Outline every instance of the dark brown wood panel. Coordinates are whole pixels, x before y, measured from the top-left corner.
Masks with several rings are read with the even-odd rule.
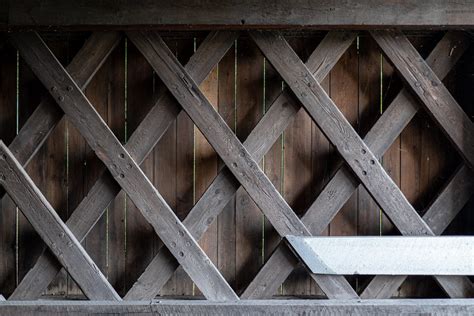
[[[0,140],[9,145],[16,135],[17,129],[16,123],[17,115],[17,96],[16,92],[17,82],[17,52],[15,48],[5,43],[0,48]],[[17,249],[16,239],[17,235],[16,230],[16,207],[11,199],[7,196],[3,196],[0,201],[0,283],[1,293],[6,296],[12,293],[18,282],[17,277],[16,255]]]

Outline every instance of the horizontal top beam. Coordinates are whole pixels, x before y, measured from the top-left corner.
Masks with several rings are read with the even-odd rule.
[[[360,29],[393,27],[404,28],[467,28],[474,27],[474,1],[434,0],[407,0],[403,1],[355,0],[342,1],[338,0],[296,0],[292,1],[282,0],[269,1],[257,0],[240,1],[234,0],[206,1],[168,0],[144,0],[136,1],[114,0],[77,0],[73,1],[55,0],[3,0],[0,9],[0,29],[49,29],[54,28],[79,29],[99,27],[128,29],[137,27],[190,29],[229,28],[241,29],[252,28],[286,28],[309,27],[325,29],[334,28],[355,28]]]

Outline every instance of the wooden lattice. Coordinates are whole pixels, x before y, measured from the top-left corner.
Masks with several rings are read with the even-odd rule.
[[[0,142],[0,182],[49,247],[16,288],[10,299],[37,299],[64,266],[90,300],[122,300],[80,244],[103,213],[109,203],[123,190],[135,204],[165,244],[124,298],[128,300],[153,299],[179,266],[183,268],[208,300],[232,301],[240,299],[197,242],[241,186],[245,189],[280,235],[308,236],[320,234],[361,183],[403,235],[440,235],[470,197],[473,179],[471,172],[474,163],[474,125],[441,82],[467,48],[466,34],[449,31],[424,61],[403,33],[391,31],[372,31],[372,36],[406,82],[406,86],[364,138],[360,137],[319,84],[355,39],[355,32],[329,32],[304,64],[281,35],[273,31],[249,31],[249,35],[288,85],[242,144],[198,87],[234,43],[240,33],[228,31],[215,31],[210,33],[186,65],[182,66],[157,33],[131,31],[126,34],[148,61],[168,89],[157,94],[153,107],[124,146],[119,141],[91,104],[82,91],[118,43],[121,37],[119,33],[95,33],[65,70],[37,33],[14,33],[9,36],[23,58],[51,95],[44,99],[8,148]],[[180,221],[141,169],[140,165],[182,110],[187,113],[221,158],[225,165],[184,220]],[[337,150],[344,162],[302,218],[297,216],[261,169],[257,162],[267,153],[301,108],[306,111]],[[421,218],[378,161],[422,106],[442,129],[465,162]],[[66,223],[62,221],[23,169],[63,116],[63,111],[67,118],[79,131],[107,168]],[[281,243],[240,297],[244,300],[271,297],[299,263],[285,243]],[[360,297],[343,276],[310,274],[329,299],[356,299]],[[389,298],[405,280],[405,276],[376,276],[361,294],[361,298]],[[451,298],[473,297],[473,283],[466,277],[436,276],[436,280]],[[459,203],[447,208],[454,191]]]

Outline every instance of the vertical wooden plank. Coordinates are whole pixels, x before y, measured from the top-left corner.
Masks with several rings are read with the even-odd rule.
[[[285,199],[297,215],[301,217],[304,214],[315,198],[312,187],[313,183],[313,176],[312,137],[313,121],[302,108],[296,115],[294,121],[289,125],[284,134],[284,171],[283,190]],[[310,295],[312,285],[311,280],[306,271],[303,267],[297,267],[283,285],[283,295]],[[288,41],[300,58],[305,61],[313,51],[316,46],[314,42],[311,38],[295,35],[288,38]]]
[[[167,203],[173,210],[177,210],[177,121],[174,121],[158,143],[153,151],[153,155],[155,163],[154,169],[154,184]],[[161,290],[160,295],[171,295],[175,293],[176,276],[173,276]],[[160,244],[157,240],[155,244],[155,249],[154,253],[156,253]],[[156,73],[154,77],[156,81],[157,79]],[[155,240],[159,239],[158,236]]]
[[[126,262],[127,247],[126,246],[126,215],[128,199],[124,193],[120,193],[115,200],[111,204],[106,213],[107,219],[107,277],[109,281],[119,294],[122,296],[126,293],[126,282],[125,278],[128,274]],[[127,117],[131,111],[127,112],[126,87],[126,53],[128,49],[128,44],[124,39],[114,51],[109,58],[110,66],[107,70],[108,93],[107,104],[107,122],[112,131],[123,144],[127,142]]]
[[[154,79],[154,73],[152,68],[143,56],[133,44],[129,40],[127,55],[127,136],[131,135],[136,128],[150,109],[152,105],[152,101],[155,89]],[[157,239],[156,234],[152,227],[144,218],[131,200],[127,198],[126,207],[126,266],[125,287],[127,291],[134,283],[152,260],[154,252],[154,244]],[[152,153],[140,166],[152,183],[154,180],[154,155]]]
[[[27,172],[58,214],[63,220],[67,220],[67,173],[66,150],[66,123],[63,119],[55,128],[36,155],[26,168]],[[18,211],[18,237],[18,277],[20,281],[33,265],[39,256],[45,248],[44,243],[23,214]],[[27,64],[20,60],[19,71],[19,89],[18,120],[20,127],[24,124],[41,100],[41,98],[45,93],[43,85],[35,77]],[[45,34],[44,39],[52,51],[63,64],[67,62],[67,37],[63,35]],[[61,273],[47,290],[45,294],[67,295],[67,274]]]
[[[246,139],[248,135],[258,122],[261,117],[263,110],[263,65],[264,59],[262,54],[250,38],[242,38],[238,40],[237,53],[237,123],[236,130],[238,138],[242,141]],[[241,187],[236,194],[236,251],[237,255],[236,262],[237,277],[236,288],[237,292],[242,291],[256,274],[262,263],[262,238],[263,216],[260,210],[245,190]]]
[[[458,63],[453,71],[449,74],[444,82],[446,83],[448,88],[472,121],[474,118],[474,106],[472,101],[474,97],[474,91],[472,87],[474,84],[474,62],[471,56],[474,54],[474,47],[471,45],[467,52],[463,56]],[[450,235],[472,235],[474,232],[474,212],[472,212],[474,205],[474,200],[472,197],[453,221],[451,225],[446,229],[445,234]]]
[[[331,72],[330,95],[332,99],[352,126],[357,130],[358,116],[358,61],[356,44],[353,44],[340,59]],[[357,190],[346,203],[333,220],[330,225],[330,235],[334,236],[357,235]]]
[[[104,214],[91,231],[85,241],[87,251],[94,261],[107,277],[119,294],[123,294],[124,290],[125,262],[125,225],[124,221],[125,205],[125,196],[122,192],[109,206]],[[94,77],[85,92],[90,101],[98,112],[111,128],[119,139],[124,141],[125,112],[124,105],[124,44],[122,41]],[[101,163],[92,150],[86,145],[85,161],[86,169],[85,191],[88,192],[100,175]]]
[[[359,70],[357,50],[357,43],[353,43],[344,54],[331,72],[330,92],[330,96],[348,121],[357,131],[358,119],[359,74]],[[358,211],[358,190],[356,190],[334,218],[330,225],[329,231],[331,236],[340,236],[357,235],[357,229],[358,221],[357,217]],[[351,276],[347,280],[354,286],[356,282],[356,277]]]
[[[194,202],[199,200],[217,174],[218,168],[218,157],[215,151],[196,126],[195,128],[194,134],[195,136],[195,172],[194,170],[195,185]],[[216,221],[208,227],[208,229],[199,242],[202,248],[206,253],[214,264],[217,264],[217,223]],[[206,79],[200,86],[200,88],[206,97],[218,112],[218,67],[215,67]],[[195,288],[195,295],[202,295],[198,288]]]
[[[184,219],[191,209],[193,205],[194,191],[194,125],[192,121],[183,110],[178,116],[176,123],[176,204],[175,211],[180,220]],[[162,294],[167,295],[193,295],[194,291],[194,286],[191,280],[181,267],[175,273],[175,275],[162,290]],[[187,61],[194,51],[194,38],[168,38],[164,38],[167,44],[176,55],[179,61],[183,64]]]
[[[312,164],[313,178],[312,185],[313,189],[312,194],[312,200],[314,201],[324,188],[325,186],[331,178],[333,172],[330,168],[331,164],[330,165],[331,155],[335,154],[333,149],[328,140],[313,120],[311,124],[312,128]],[[320,297],[326,297],[323,292],[313,279],[311,279],[311,294]],[[321,83],[321,87],[325,90],[328,95],[330,94],[330,86],[331,74],[330,72]],[[329,226],[320,234],[324,236],[329,235]]]
[[[0,46],[0,138],[5,143],[9,145],[14,138],[17,130],[16,117],[16,104],[17,98],[16,94],[17,76],[17,54],[16,49],[5,43]],[[16,208],[12,200],[6,195],[0,202],[0,292],[6,296],[10,295],[13,291],[17,283],[16,276]]]
[[[415,209],[419,211],[424,209],[428,204],[430,200],[427,196],[427,191],[431,184],[427,177],[427,171],[429,168],[430,160],[425,158],[430,155],[430,148],[433,145],[427,143],[426,131],[428,116],[422,108],[403,132],[401,138],[401,189]],[[444,296],[443,292],[433,278],[429,277],[416,277],[410,276],[402,285],[399,290],[398,297],[413,297]],[[439,38],[428,35],[413,34],[409,39],[425,59],[439,39]],[[437,142],[443,137],[438,136],[434,141]],[[435,137],[430,131],[431,137]],[[440,151],[441,156],[443,151]]]
[[[67,196],[64,210],[59,210],[63,220],[67,220],[70,215],[81,201],[85,195],[84,189],[85,171],[84,165],[85,143],[79,132],[66,120],[64,120],[64,136],[65,156],[62,162],[66,166],[64,184]],[[68,64],[83,44],[88,34],[76,33],[65,35],[58,43],[54,44],[56,54],[63,59],[63,64]],[[53,295],[64,294],[68,297],[75,297],[83,294],[75,282],[68,274],[65,270],[62,270],[51,284],[48,289],[47,293]]]
[[[380,116],[382,107],[381,84],[382,86],[381,75],[382,56],[375,41],[369,36],[360,36],[358,44],[359,68],[359,119],[358,129],[360,137],[364,137],[376,121]],[[358,220],[357,235],[380,235],[381,210],[364,187],[360,186],[358,189]]]
[[[283,147],[284,143],[284,136],[282,134],[264,157],[264,171],[275,187],[283,195],[283,184],[284,177],[283,173],[284,155]],[[283,81],[274,67],[265,59],[264,68],[264,100],[265,112],[269,111],[270,107],[283,90]],[[266,262],[280,242],[281,238],[272,225],[269,220],[265,216],[264,225],[263,237],[264,245],[263,251],[264,261]],[[274,294],[281,294],[281,287],[279,292]]]
[[[381,88],[382,93],[381,98],[381,111],[384,112],[395,97],[399,92],[402,86],[402,84],[390,62],[384,57],[382,57],[382,70],[381,68],[382,76]],[[384,168],[400,189],[401,187],[401,155],[402,151],[401,146],[401,136],[399,136],[393,143],[383,156],[382,159],[382,164]],[[381,214],[380,235],[393,234],[395,230],[394,226],[387,216],[383,213]]]
[[[236,289],[236,246],[235,197],[229,201],[217,219],[218,231],[217,252],[218,262],[217,266],[226,280],[228,281],[232,288]],[[236,127],[236,57],[236,47],[234,46],[228,52],[221,61],[218,66],[218,111],[226,123],[235,133]],[[219,158],[219,168],[224,164]]]

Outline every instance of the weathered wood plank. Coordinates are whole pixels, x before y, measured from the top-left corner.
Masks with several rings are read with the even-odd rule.
[[[230,199],[240,186],[228,169],[224,168],[219,174],[185,220],[184,223],[196,237],[200,237]],[[274,103],[268,112],[251,132],[244,145],[254,156],[256,160],[261,159],[266,152],[280,135],[296,113],[298,109],[289,94],[283,93]],[[170,274],[177,267],[175,261],[169,259],[169,255],[165,251],[156,257],[125,298],[132,299],[153,298],[169,277],[165,273]],[[354,35],[345,33],[330,33],[323,43],[313,54],[307,64],[316,71],[316,77],[322,80],[328,73],[338,59],[354,39]],[[337,295],[347,298],[357,297],[350,286],[345,282],[341,282],[339,292],[335,291]]]
[[[168,95],[163,95],[163,89],[156,93],[153,107],[131,136],[125,147],[136,161],[142,162],[175,119],[180,111],[174,99]],[[67,223],[70,229],[79,240],[83,240],[100,217],[107,206],[115,197],[122,190],[110,174],[105,172],[92,188],[87,196],[74,211]],[[186,67],[190,73],[194,74],[197,81],[202,81],[235,40],[237,34],[229,32],[212,32],[189,61]],[[40,257],[37,263],[24,278],[12,295],[12,299],[36,299],[48,285],[61,268],[53,257],[46,253]]]
[[[151,225],[141,215],[139,211],[131,200],[125,197],[125,201],[120,201],[126,205],[126,211],[123,211],[126,222],[126,244],[121,246],[126,249],[126,256],[124,264],[124,269],[118,274],[123,279],[124,287],[124,295],[146,267],[153,257],[155,238],[158,239]],[[156,88],[154,82],[154,74],[152,69],[136,48],[127,39],[127,111],[126,115],[127,119],[127,133],[126,138],[123,143],[126,144],[130,135],[134,132],[153,105],[153,101],[154,93]],[[150,180],[156,187],[155,176],[155,156],[153,151],[140,165],[141,168]],[[170,204],[169,200],[165,199],[170,207],[174,210],[176,209],[175,203]],[[170,169],[166,168],[160,168],[160,174]],[[157,187],[160,193],[165,198],[159,187]],[[121,192],[116,199],[125,193]],[[171,181],[175,176],[169,176]],[[117,105],[112,104],[115,109]],[[169,168],[172,169],[170,164]]]
[[[7,297],[14,291],[16,283],[17,268],[16,261],[16,243],[17,245],[16,235],[17,211],[13,201],[8,196],[4,196],[5,191],[0,187],[0,265],[0,288],[2,293]],[[16,72],[17,60],[16,48],[5,44],[0,50],[0,139],[6,143],[10,142],[15,138],[17,129],[16,122],[16,94],[17,76]]]
[[[445,237],[340,237],[308,237],[286,236],[287,241],[298,256],[302,260],[312,273],[319,274],[342,275],[457,275],[474,275],[474,238],[457,236]]]
[[[304,109],[300,109],[282,135],[284,144],[282,163],[282,195],[299,218],[311,204],[314,197],[312,190],[312,181],[314,176],[312,172],[312,140],[310,136],[312,132],[312,120]],[[279,295],[311,295],[311,278],[302,264],[300,268],[295,269],[282,286]],[[315,47],[310,38],[306,37],[293,36],[289,38],[290,44],[298,55],[303,60],[308,60],[309,55],[314,51]],[[331,71],[331,75],[337,68],[341,69],[341,64],[347,55],[347,50]],[[252,279],[258,272],[258,270],[252,273]],[[255,43],[254,45],[256,50],[262,54]],[[281,78],[280,88],[285,84]],[[267,64],[273,68],[269,62],[265,60]],[[263,261],[259,266],[259,269],[264,263]],[[265,160],[265,166],[268,164]]]
[[[224,207],[222,211],[217,217],[218,232],[217,243],[217,252],[218,268],[229,283],[234,289],[237,275],[236,270],[236,254],[235,215],[235,200],[233,197]],[[236,128],[236,111],[235,107],[236,101],[236,78],[238,73],[236,68],[236,47],[234,46],[226,54],[219,63],[218,68],[218,107],[219,113],[229,127],[235,132]],[[219,158],[218,171],[226,166]],[[194,235],[190,226],[187,226]],[[202,195],[207,193],[207,189]]]
[[[358,183],[353,177],[350,171],[343,167],[336,174],[316,200],[306,214],[302,219],[308,224],[314,234],[320,234],[330,222],[339,209],[357,187]],[[242,296],[246,298],[257,297],[272,295],[280,284],[284,281],[291,271],[290,264],[295,264],[294,260],[290,259],[290,255],[287,251],[286,247],[280,247],[280,249],[276,250],[252,283],[246,290]],[[387,111],[368,134],[365,139],[368,145],[372,147],[373,142],[382,134],[391,142],[400,133],[416,112],[416,105],[411,105],[414,101],[410,101],[408,92],[404,90],[397,97]],[[453,57],[455,61],[461,56],[455,54],[462,53],[467,47],[460,44],[459,50],[443,50],[455,45],[457,41],[452,41],[453,37],[455,38],[459,35],[449,33],[442,42],[437,47],[436,53],[429,56],[438,57],[440,61],[447,62],[447,65],[439,66],[440,72],[446,74],[448,69],[454,64],[450,58]],[[380,156],[389,146],[390,142],[377,142],[374,147],[374,152],[376,156]],[[409,114],[405,115],[397,115],[406,112],[402,109],[406,107]],[[452,51],[456,53],[449,57],[448,51]],[[447,60],[443,59],[442,56],[448,56]],[[410,107],[415,107],[411,111]],[[381,127],[385,129],[378,129]]]
[[[236,136],[243,143],[259,121],[263,115],[264,67],[264,58],[260,51],[249,37],[238,39],[237,46],[237,52],[236,105]],[[236,260],[236,290],[238,293],[242,292],[258,271],[263,262],[261,257],[263,244],[262,241],[262,230],[263,218],[262,213],[247,191],[242,187],[237,190],[235,197]],[[264,167],[261,160],[256,160],[260,168]]]
[[[5,301],[5,299],[3,295],[0,295],[0,301]]]
[[[96,313],[109,314],[117,314],[124,313],[145,315],[168,314],[240,315],[245,314],[259,315],[278,314],[345,315],[398,315],[402,314],[413,315],[470,315],[474,313],[474,303],[472,299],[403,299],[381,300],[300,300],[291,299],[287,300],[263,300],[215,303],[201,300],[176,300],[119,302],[115,303],[101,302],[44,300],[40,301],[10,301],[0,304],[0,315],[45,315],[70,313],[75,314],[92,314]]]
[[[200,198],[219,171],[218,164],[218,156],[197,127],[193,126],[194,130],[195,150],[194,176],[195,182],[194,186],[195,188],[193,204]],[[214,221],[206,232],[199,241],[199,243],[205,252],[216,265],[218,264],[217,245],[218,230],[217,221]],[[218,66],[216,66],[200,87],[204,94],[208,99],[214,108],[218,111],[218,101],[219,97],[218,88]],[[197,291],[193,291],[195,296],[199,296],[201,294]]]
[[[474,125],[470,119],[462,109],[435,73],[423,59],[406,37],[401,32],[391,31],[373,31],[372,35],[387,56],[397,69],[405,81],[418,98],[420,99],[423,106],[432,117],[437,124],[439,124],[443,131],[470,167],[474,169]]]
[[[55,58],[37,34],[31,33],[17,33],[11,37],[23,57],[54,98],[55,98],[70,120],[80,131],[91,147],[113,175],[115,180],[122,186],[138,208],[142,211],[142,215],[152,224],[156,232],[188,273],[204,293],[208,299],[219,300],[232,300],[238,298],[196,242],[150,182],[137,164],[100,117],[89,102],[80,89],[67,72]]]
[[[80,286],[83,291],[90,299],[101,300],[121,300],[121,299],[89,256],[72,233],[62,221],[54,210],[3,142],[0,141],[0,171],[2,174],[0,177],[0,183],[15,202],[56,257]]]
[[[26,172],[64,222],[67,218],[67,178],[67,164],[64,158],[67,154],[66,139],[66,131],[67,125],[65,120],[61,120],[50,134],[45,142],[25,168]],[[25,216],[19,211],[17,224],[18,254],[18,280],[22,279],[35,263],[37,259],[45,249],[48,249],[41,238]],[[21,125],[29,118],[37,105],[41,103],[42,98],[45,94],[44,88],[25,62],[20,57],[19,64],[18,105],[19,109],[18,116]],[[66,53],[70,48],[67,42],[51,38],[47,42],[58,58],[63,64],[67,64]],[[64,273],[56,278],[47,292],[58,290],[67,294],[67,273]],[[91,258],[97,266],[95,258]]]
[[[277,0],[271,3],[259,0],[241,2],[233,0],[219,1],[199,1],[191,3],[185,0],[167,1],[157,1],[147,0],[137,3],[108,0],[98,3],[91,0],[83,0],[71,2],[65,2],[54,0],[6,0],[7,4],[0,18],[0,27],[5,28],[61,27],[78,28],[103,26],[110,27],[135,27],[139,26],[154,27],[176,26],[182,28],[201,28],[218,27],[222,28],[279,27],[352,27],[367,28],[396,26],[397,27],[468,27],[473,25],[471,13],[474,9],[474,4],[469,1],[458,2],[454,1],[432,0],[421,2],[415,0],[397,1],[385,3],[374,0],[354,0],[342,2],[335,0],[323,0],[313,1],[310,6],[305,0],[291,1]]]

